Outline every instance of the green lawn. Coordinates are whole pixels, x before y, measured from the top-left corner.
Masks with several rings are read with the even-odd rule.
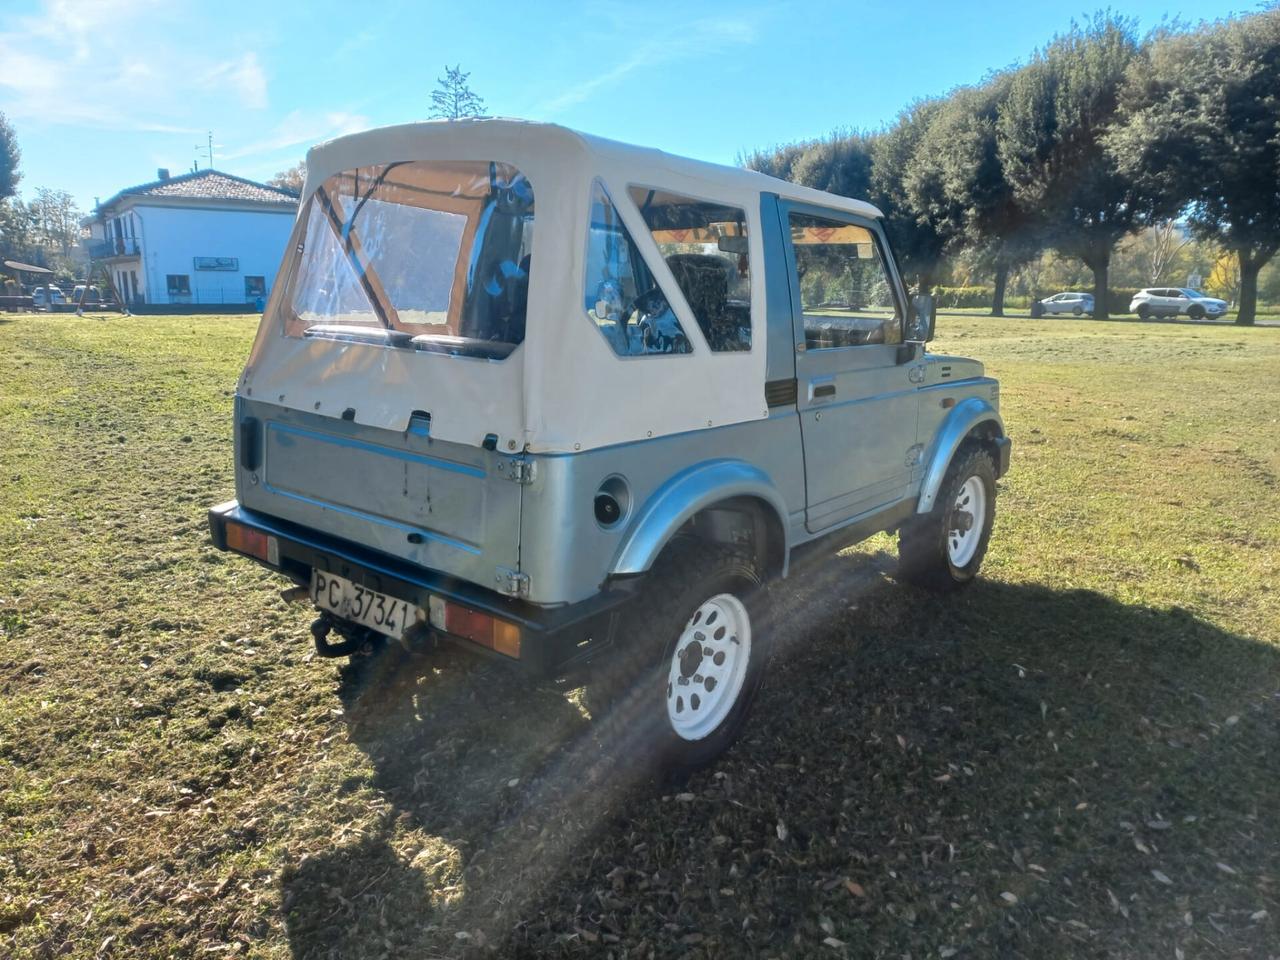
[[[722,763],[676,788],[631,783],[624,761],[601,759],[594,729],[572,692],[524,686],[494,666],[453,653],[407,658],[362,678],[311,655],[307,612],[279,601],[277,578],[208,547],[204,508],[231,495],[231,396],[256,318],[0,316],[0,957],[398,957],[402,956],[1274,958],[1280,949],[1280,331],[1271,328],[943,316],[937,349],[980,357],[1003,382],[1004,413],[1016,445],[983,578],[962,594],[938,598],[893,583],[892,541],[882,536],[811,571],[787,587],[788,625],[747,734]]]

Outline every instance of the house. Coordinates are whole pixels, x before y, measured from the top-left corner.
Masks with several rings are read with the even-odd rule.
[[[105,265],[123,298],[132,305],[260,305],[266,300],[283,255],[297,211],[297,197],[286,191],[208,168],[174,177],[161,168],[155,181],[119,191],[82,222],[89,232],[88,253],[94,261]]]

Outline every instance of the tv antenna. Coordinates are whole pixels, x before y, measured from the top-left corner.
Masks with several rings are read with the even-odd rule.
[[[209,169],[213,169],[214,148],[222,148],[222,144],[213,144],[212,132],[208,131],[206,144],[197,144],[193,147],[197,152],[197,157],[204,156],[207,161],[207,165]],[[198,169],[198,160],[196,164],[196,169]]]

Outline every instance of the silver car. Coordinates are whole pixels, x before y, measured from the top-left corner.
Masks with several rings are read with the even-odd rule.
[[[976,577],[992,533],[997,479],[1008,469],[1010,446],[999,411],[999,387],[977,360],[927,353],[935,313],[928,298],[908,298],[875,206],[763,176],[591,137],[552,125],[503,120],[414,123],[340,138],[310,150],[298,221],[235,397],[235,499],[209,511],[214,544],[255,559],[297,584],[288,594],[318,608],[312,631],[320,655],[366,657],[389,643],[452,643],[547,677],[584,671],[593,715],[617,716],[634,746],[678,769],[708,763],[736,738],[770,660],[779,587],[800,555],[824,557],[879,531],[898,531],[902,578],[938,591],[958,588]]]
[[[1146,288],[1137,292],[1130,303],[1129,311],[1137,314],[1139,318],[1145,320],[1154,317],[1168,318],[1184,315],[1193,320],[1216,319],[1225,315],[1229,307],[1227,301],[1209,297],[1191,288]]]
[[[1092,294],[1081,292],[1065,292],[1034,302],[1030,314],[1034,317],[1050,315],[1070,314],[1078,317],[1093,313],[1094,305],[1094,298]]]

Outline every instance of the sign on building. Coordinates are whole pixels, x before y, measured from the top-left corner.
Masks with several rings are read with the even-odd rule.
[[[239,270],[239,259],[235,257],[194,257],[194,270],[199,271],[218,271],[235,272]]]

